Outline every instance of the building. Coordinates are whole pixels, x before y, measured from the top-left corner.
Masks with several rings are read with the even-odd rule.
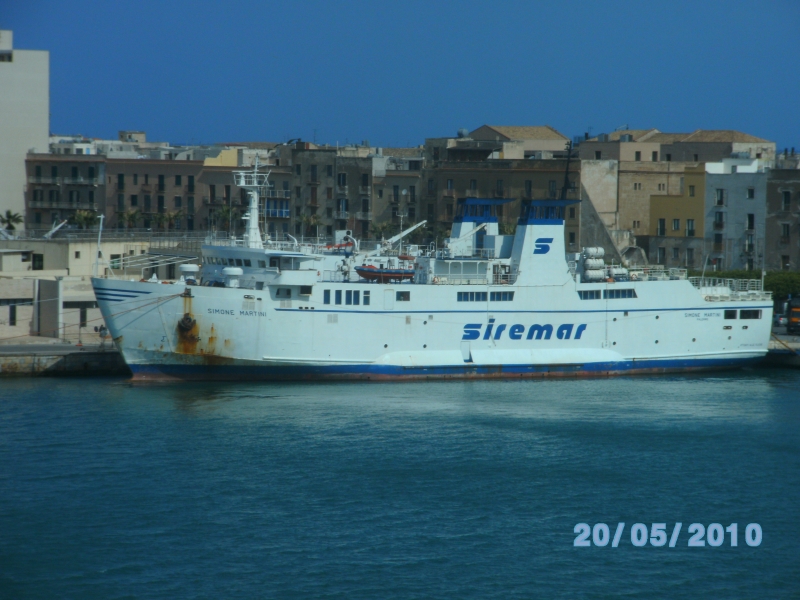
[[[49,51],[14,50],[12,30],[0,30],[0,109],[0,186],[0,214],[9,210],[25,218],[25,160],[28,152],[47,152],[49,131]]]
[[[496,126],[484,125],[470,132],[469,138],[479,141],[510,142],[521,142],[524,157],[549,158],[556,156],[563,156],[568,142],[568,138],[549,125],[541,126]]]
[[[800,270],[800,171],[796,167],[788,169],[772,169],[767,180],[766,217],[766,269],[771,270]]]
[[[716,270],[761,270],[765,263],[765,245],[768,168],[764,167],[762,161],[755,159],[726,159],[718,163],[706,163],[705,206],[705,231],[706,247],[709,263]]]

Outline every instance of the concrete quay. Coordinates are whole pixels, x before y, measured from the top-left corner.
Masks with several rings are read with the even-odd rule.
[[[79,346],[60,343],[43,343],[26,340],[22,343],[0,345],[0,378],[11,377],[68,376],[107,376],[111,375],[130,376],[131,374],[121,355],[112,344],[107,343],[103,345],[97,344]]]

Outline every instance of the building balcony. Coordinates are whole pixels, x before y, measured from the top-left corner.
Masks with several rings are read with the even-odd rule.
[[[336,188],[337,192],[341,194],[347,194],[348,192],[348,186],[346,185],[337,185]]]
[[[369,221],[373,219],[373,212],[368,212],[360,211],[355,213],[355,218],[358,220],[362,220]]]
[[[465,192],[465,197],[468,198],[475,198],[479,197],[479,193],[478,190],[474,189],[467,189]]]
[[[268,218],[290,218],[290,209],[265,209],[265,216]]]
[[[685,233],[686,237],[695,237],[695,229],[686,229],[686,231]]]
[[[292,194],[291,190],[284,190],[268,189],[261,194],[261,198],[277,198],[290,199]]]
[[[60,177],[56,177],[28,176],[28,183],[36,184],[51,185],[59,185],[61,181]]]
[[[755,245],[753,244],[748,244],[746,243],[744,247],[744,252],[747,254],[752,254],[755,250]]]
[[[99,178],[72,177],[62,177],[62,185],[81,185],[98,186]]]
[[[320,181],[318,176],[314,176],[310,175],[308,177],[308,184],[311,185],[319,185]]]
[[[713,246],[713,252],[718,253],[719,253],[723,252],[724,248],[724,244],[722,243],[714,243]]]
[[[780,245],[785,246],[790,244],[790,237],[788,236],[781,236],[778,241]]]
[[[61,200],[53,202],[46,200],[30,200],[28,206],[32,209],[61,209],[84,210],[97,210],[97,203],[81,202],[70,202],[66,200]]]
[[[662,237],[666,235],[666,230],[661,228],[657,228],[656,235]]]
[[[351,214],[347,211],[334,211],[333,215],[335,219],[345,219],[343,220],[349,219],[349,214]]]
[[[453,198],[457,195],[456,194],[454,189],[447,189],[442,192],[443,197],[449,197]]]
[[[369,195],[372,191],[372,187],[370,186],[360,186],[359,189],[359,194],[365,194]]]
[[[713,228],[716,230],[724,230],[725,226],[725,222],[723,221],[715,221],[713,224]]]

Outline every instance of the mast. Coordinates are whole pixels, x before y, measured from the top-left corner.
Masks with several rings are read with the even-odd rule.
[[[252,171],[235,171],[233,174],[235,185],[243,189],[247,190],[249,198],[249,207],[247,213],[244,218],[247,222],[246,232],[243,237],[244,237],[245,246],[249,248],[260,249],[264,248],[260,230],[258,217],[259,213],[259,194],[261,189],[266,187],[270,172],[264,173],[259,173],[258,155],[256,155],[254,167]]]

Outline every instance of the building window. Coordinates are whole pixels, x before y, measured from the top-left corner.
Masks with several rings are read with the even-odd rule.
[[[751,187],[747,189],[747,199],[754,199],[755,195],[755,191],[754,188]]]
[[[635,161],[641,161],[641,151],[636,151],[635,154]]]
[[[347,178],[346,173],[338,173],[337,176],[337,185],[340,187],[345,187],[347,184]]]
[[[695,187],[694,185],[690,185],[688,186],[689,192],[689,197],[695,197]]]
[[[332,199],[333,197],[333,188],[331,187],[327,187],[326,190],[326,199]]]
[[[453,190],[454,188],[454,180],[452,179],[447,179],[446,184],[446,189],[449,190]]]
[[[160,195],[157,198],[157,209],[159,213],[164,213],[165,211],[165,201],[164,196]]]
[[[633,220],[632,224],[632,228],[635,229],[637,229],[641,227],[641,224],[639,220]]]
[[[124,174],[118,174],[117,177],[117,187],[120,191],[124,189]]]
[[[667,153],[669,154],[666,154],[665,159],[667,162],[671,162],[671,154]]]
[[[44,270],[44,259],[43,261],[44,255],[42,254],[37,254],[33,253],[32,256],[32,270]]]
[[[633,189],[636,190],[641,190],[642,188],[642,184],[640,183],[636,183],[636,182],[632,185],[634,186]]]
[[[471,179],[470,182],[470,190],[474,190],[473,191],[477,190],[477,180],[475,179]]]
[[[657,222],[657,235],[659,236],[663,236],[665,235],[666,227],[666,219],[662,218],[659,218]]]
[[[453,205],[451,204],[447,204],[446,207],[446,214],[449,219],[451,219],[453,215]]]
[[[177,208],[181,208],[182,206],[182,197],[180,196],[175,196],[174,199],[174,207]]]
[[[784,224],[781,224],[781,236],[783,239],[783,241],[788,241],[790,237],[790,224],[786,223],[782,223]]]
[[[747,229],[750,230],[754,230],[755,228],[755,215],[751,213],[748,213],[747,218]]]
[[[674,260],[678,260],[679,258],[679,248],[675,247],[673,248],[672,249],[672,259]]]
[[[158,175],[158,191],[164,191],[165,189],[165,176],[163,175]]]
[[[188,178],[187,187],[187,191],[192,194],[195,190],[194,180],[194,176],[189,174]]]
[[[182,185],[182,176],[180,175],[175,175],[175,186],[178,187]]]
[[[791,191],[782,191],[782,211],[789,211],[790,209]]]
[[[692,248],[687,248],[686,251],[686,258],[687,264],[692,264],[694,260],[694,249]]]
[[[414,203],[416,200],[416,186],[410,184],[409,189],[409,202]]]
[[[715,190],[715,198],[716,204],[717,206],[721,206],[725,205],[725,190],[723,189],[719,189],[719,188]]]
[[[663,265],[665,262],[665,257],[666,253],[664,247],[659,247],[657,250],[657,261],[659,265]]]
[[[435,184],[434,179],[430,178],[429,180],[428,178],[428,192],[432,194],[435,190]]]
[[[694,237],[695,235],[695,220],[693,219],[687,219],[686,224],[686,229],[687,227],[686,233],[687,237]]]
[[[361,185],[362,187],[366,187],[370,184],[369,183],[368,179],[369,177],[367,173],[362,173],[361,178]]]
[[[653,151],[652,154],[652,160],[653,162],[657,162],[658,160],[658,153],[657,151]]]
[[[548,185],[548,193],[550,198],[556,198],[557,192],[557,182],[554,180],[549,180]]]
[[[698,162],[699,160],[699,156],[698,154],[694,154],[693,157],[694,162]]]
[[[601,160],[602,152],[598,150],[596,151],[595,152],[595,160]]]
[[[131,207],[139,206],[138,205],[138,196],[136,195],[131,195],[130,198],[130,203]]]
[[[123,194],[118,194],[117,203],[117,212],[124,212],[125,209],[124,196]]]
[[[781,258],[781,269],[784,270],[789,270],[791,265],[790,262],[790,256],[788,255],[782,255]]]
[[[299,164],[298,163],[295,167],[296,175],[299,176],[301,175],[301,165]]]
[[[530,199],[531,197],[532,199],[532,180],[525,180],[525,197]]]
[[[572,246],[575,244],[575,232],[569,232],[568,237],[569,235],[569,245]]]
[[[672,230],[675,231],[680,231],[680,219],[673,219],[672,224]]]
[[[392,198],[394,202],[399,202],[400,196],[400,194],[399,185],[393,185],[393,191]],[[451,189],[453,188],[449,188],[447,189]]]
[[[574,207],[570,207],[569,210],[569,218],[570,220],[574,220],[576,216],[575,209]]]
[[[327,165],[326,168],[326,173],[328,177],[332,177],[333,175],[333,166],[331,165]]]

